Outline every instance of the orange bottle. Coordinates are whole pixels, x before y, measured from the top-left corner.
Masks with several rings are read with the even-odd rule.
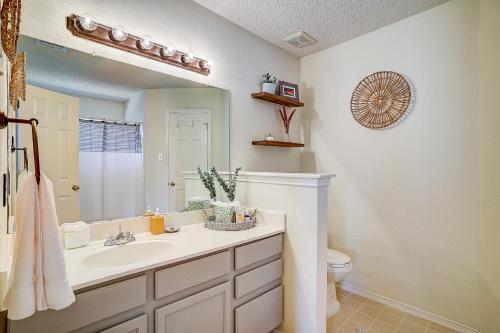
[[[165,232],[164,225],[164,217],[160,212],[158,208],[156,208],[156,211],[154,215],[150,217],[150,232],[155,235],[161,234]]]

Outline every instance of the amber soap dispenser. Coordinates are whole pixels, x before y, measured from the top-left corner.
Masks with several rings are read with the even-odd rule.
[[[165,232],[164,227],[164,217],[160,212],[158,208],[156,208],[156,211],[154,215],[150,217],[150,232],[155,235],[161,234]]]

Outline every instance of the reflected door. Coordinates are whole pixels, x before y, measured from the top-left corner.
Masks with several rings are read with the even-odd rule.
[[[19,110],[19,117],[26,118],[35,118],[39,119],[38,133],[41,171],[53,182],[58,217],[60,223],[80,221],[79,170],[79,126],[78,122],[79,110],[79,102],[77,98],[33,86],[27,84],[26,91],[26,102],[21,102]],[[20,130],[20,145],[28,147],[30,159],[30,169],[33,170],[33,153],[31,141],[31,130],[29,126],[22,126]]]
[[[169,171],[169,188],[168,209],[179,211],[185,207],[185,196],[184,179],[181,174],[184,171],[195,171],[199,165],[204,171],[210,164],[211,114],[210,110],[205,109],[197,110],[181,110],[169,112],[168,123],[168,133],[169,153],[168,157]]]

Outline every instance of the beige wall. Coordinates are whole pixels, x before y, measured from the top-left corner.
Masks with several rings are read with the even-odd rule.
[[[80,117],[88,118],[101,119],[120,121],[125,121],[125,103],[123,102],[102,99],[89,97],[80,96],[76,96],[79,100],[79,113]]]
[[[355,270],[345,279],[347,283],[487,332],[498,332],[500,325],[493,326],[494,312],[498,313],[499,290],[498,265],[500,258],[498,243],[499,118],[498,99],[498,76],[491,73],[494,68],[498,73],[498,2],[481,2],[481,10],[479,1],[455,0],[353,40],[301,59],[302,91],[306,106],[302,121],[309,152],[304,154],[303,171],[333,172],[337,174],[329,194],[329,244],[351,255]],[[351,115],[349,104],[353,89],[364,76],[380,70],[394,70],[407,76],[415,92],[414,107],[408,118],[395,128],[383,130],[370,130],[358,125]],[[480,287],[489,287],[484,292],[495,291],[496,295],[489,294],[488,302],[497,304],[489,313],[485,313],[486,303],[479,309],[479,292]],[[480,110],[478,96],[479,81],[482,87],[481,96],[489,97]],[[484,243],[483,254],[487,254],[479,273],[480,243]],[[479,218],[480,197],[484,207],[483,224]],[[495,190],[490,182],[494,179],[497,185]],[[481,188],[477,177],[481,174]],[[479,41],[484,48],[478,50]],[[491,14],[494,6],[497,14]]]
[[[243,166],[244,170],[267,171],[300,171],[300,151],[296,149],[271,149],[263,147],[252,147],[251,143],[252,139],[263,138],[268,130],[276,134],[281,133],[280,124],[272,105],[254,100],[249,96],[260,89],[260,77],[263,73],[271,72],[279,78],[289,82],[299,82],[299,60],[281,49],[267,42],[190,0],[149,0],[145,6],[143,1],[130,0],[114,1],[90,0],[54,0],[50,1],[23,1],[21,33],[28,36],[41,39],[89,53],[95,52],[97,55],[199,82],[231,90],[231,164]],[[65,17],[73,13],[91,13],[100,21],[111,26],[121,24],[131,32],[138,35],[149,34],[158,42],[173,42],[180,50],[194,50],[198,55],[211,60],[213,64],[211,73],[208,77],[159,62],[74,37],[66,30]],[[298,139],[300,111],[292,130],[292,138]]]
[[[167,135],[168,129],[168,111],[187,109],[210,109],[212,132],[211,140],[212,154],[211,158],[212,164],[219,170],[228,170],[228,157],[227,151],[229,130],[227,126],[229,92],[218,88],[175,88],[173,89],[151,89],[145,90],[145,106],[144,150],[145,172],[145,204],[165,211],[168,198],[168,157],[159,162],[158,157],[159,152],[167,157],[168,147]]]
[[[479,160],[480,218],[479,222],[480,234],[479,286],[480,290],[480,317],[482,332],[500,332],[500,326],[500,226],[500,89],[500,0],[482,0],[480,7],[479,40],[479,95],[480,99],[479,128]]]
[[[143,90],[135,94],[130,97],[125,104],[125,120],[132,122],[143,122],[145,114],[145,91]]]

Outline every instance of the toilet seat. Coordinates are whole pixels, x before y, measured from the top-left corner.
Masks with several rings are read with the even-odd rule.
[[[340,268],[338,269],[342,268],[346,268],[351,266],[353,264],[349,263],[344,263],[346,264],[327,264],[327,268]]]
[[[347,273],[351,271],[352,269],[352,263],[349,263],[345,265],[340,267],[338,266],[333,266],[327,265],[327,271],[330,272],[339,274],[342,273]]]
[[[327,251],[327,267],[330,268],[346,268],[350,266],[351,266],[351,258],[340,251],[329,249]]]

